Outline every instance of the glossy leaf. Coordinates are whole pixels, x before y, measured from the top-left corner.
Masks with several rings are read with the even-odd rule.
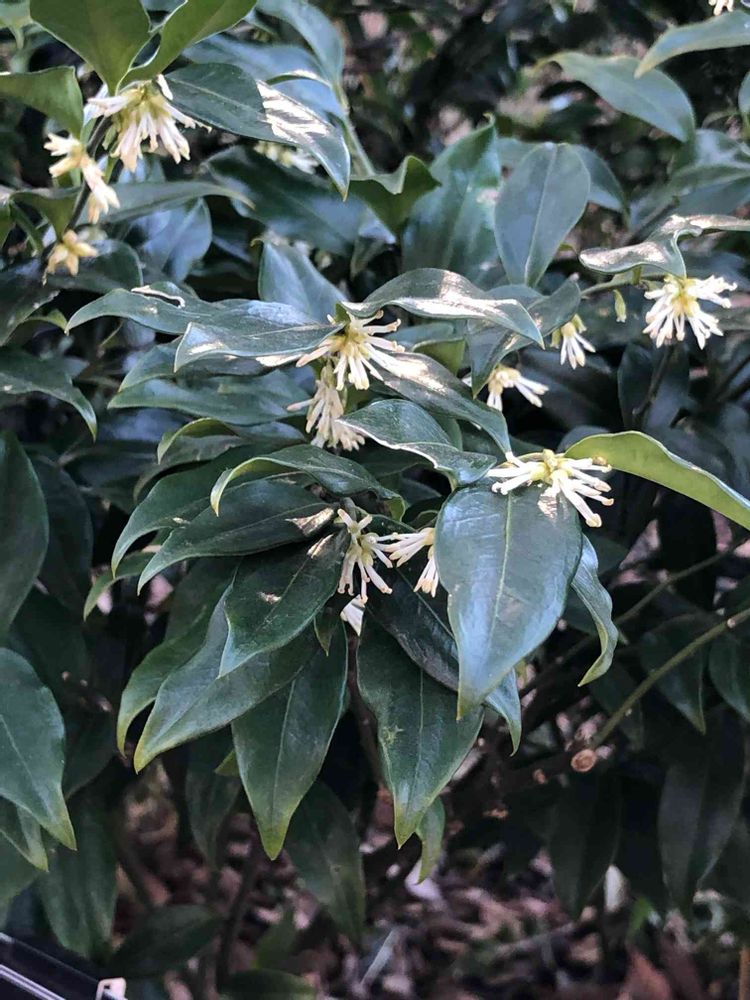
[[[646,122],[684,142],[690,138],[695,128],[694,114],[686,94],[672,79],[660,71],[644,72],[644,64],[631,56],[618,56],[598,57],[579,52],[563,52],[553,57],[567,75],[586,84],[616,109]]]
[[[0,838],[4,838],[7,843],[12,844],[15,850],[30,864],[43,871],[48,871],[48,860],[39,823],[26,810],[18,808],[6,799],[0,799]]]
[[[566,455],[571,458],[598,457],[603,459],[615,469],[637,475],[703,503],[746,528],[750,528],[750,502],[713,475],[673,454],[657,441],[640,432],[630,431],[614,434],[600,434],[584,438],[568,449]]]
[[[128,74],[127,81],[135,79],[152,79],[166,70],[173,61],[179,57],[184,50],[205,38],[229,28],[246,16],[255,5],[255,0],[183,0],[163,23],[159,30],[160,39],[158,49],[146,63],[137,67]]]
[[[495,211],[495,231],[500,258],[510,282],[532,286],[538,283],[557,253],[561,244],[580,219],[588,201],[590,185],[589,173],[578,154],[570,146],[546,144],[534,149],[522,160],[502,187]]]
[[[60,3],[56,0],[31,0],[31,17],[50,33],[79,54],[96,72],[106,84],[110,94],[114,94],[118,85],[130,67],[135,57],[149,39],[149,20],[139,0],[81,0],[73,5]]]
[[[416,200],[439,185],[428,167],[417,157],[409,155],[405,158],[396,170],[387,174],[375,174],[370,177],[356,178],[352,180],[352,191],[357,194],[368,204],[391,230],[397,232],[408,218]]]
[[[248,474],[259,476],[276,474],[284,469],[308,474],[328,492],[342,496],[349,496],[369,492],[384,500],[394,500],[399,495],[385,487],[360,464],[342,456],[335,455],[315,446],[301,444],[288,447],[275,454],[254,457],[224,472],[213,487],[211,495],[211,505],[219,514],[221,498],[229,484],[235,479]]]
[[[261,654],[228,672],[220,673],[221,654],[227,637],[227,627],[223,605],[219,604],[214,612],[204,643],[188,661],[171,673],[160,689],[135,754],[134,763],[139,771],[154,757],[168,749],[225,726],[287,685],[321,649],[309,629],[280,650]]]
[[[317,777],[342,710],[346,687],[347,653],[343,630],[340,625],[336,630],[328,655],[320,648],[288,685],[234,721],[232,731],[239,772],[267,853],[273,859],[281,852],[292,816]]]
[[[14,435],[7,431],[0,435],[0,522],[2,529],[0,536],[0,641],[4,636],[35,580],[46,554],[49,533],[47,512],[41,488],[32,466]]]
[[[658,683],[658,689],[677,710],[701,733],[705,733],[705,723],[703,699],[703,681],[708,655],[707,647],[703,647],[664,676]],[[702,615],[685,615],[670,619],[642,637],[639,646],[642,665],[646,671],[651,672],[657,669],[710,627],[711,621]]]
[[[258,653],[280,647],[300,633],[313,619],[336,590],[341,573],[341,566],[348,543],[347,532],[337,532],[321,539],[308,548],[297,548],[275,555],[273,559],[243,560],[226,597],[226,616],[229,628],[228,638],[222,655],[220,673],[226,673],[245,663]]]
[[[305,150],[327,171],[342,194],[346,194],[349,185],[350,157],[342,132],[315,112],[276,88],[254,79],[236,65],[204,63],[186,67],[169,75],[169,85],[173,92],[175,106],[197,119],[236,134],[299,147]]]
[[[117,891],[116,882],[116,859],[107,817],[101,805],[94,797],[84,793],[75,799],[72,814],[76,833],[77,849],[73,851],[61,848],[51,858],[49,872],[37,885],[45,915],[59,943],[65,948],[87,958],[101,961],[106,953],[112,932]]]
[[[355,316],[368,318],[387,306],[399,306],[414,315],[440,319],[480,319],[516,332],[531,341],[542,344],[539,330],[525,308],[518,301],[493,299],[467,279],[456,273],[436,268],[421,268],[396,277],[371,294],[361,303],[344,303],[347,310]]]
[[[56,66],[49,69],[27,73],[0,73],[0,96],[13,98],[41,112],[76,136],[80,134],[83,122],[83,105],[81,93],[74,68],[69,66]]]
[[[712,16],[701,22],[677,26],[662,33],[639,63],[636,72],[638,77],[648,73],[662,62],[685,53],[742,46],[750,44],[750,13],[740,9],[731,12],[725,12],[719,17]]]
[[[381,631],[368,626],[364,631],[358,652],[358,685],[377,722],[378,742],[385,781],[394,798],[394,823],[396,839],[400,847],[418,829],[427,811],[463,761],[476,739],[483,717],[482,709],[475,709],[456,721],[456,695],[433,680],[409,661],[395,641]]]
[[[266,301],[290,305],[319,321],[323,321],[333,314],[342,295],[337,288],[321,275],[306,255],[293,246],[275,245],[269,242],[264,245],[258,281],[260,296]]]
[[[56,361],[43,359],[16,348],[7,347],[0,350],[0,392],[15,395],[21,395],[31,392],[41,392],[61,400],[73,406],[81,414],[94,438],[97,425],[96,416],[92,407],[80,390],[74,387],[70,378]]]
[[[258,481],[239,485],[225,495],[218,515],[208,506],[185,525],[175,528],[144,570],[139,583],[140,588],[163,570],[184,559],[205,556],[247,554],[306,539],[316,534],[332,520],[335,513],[332,507],[315,499],[311,494],[295,486],[267,481]]]
[[[52,694],[39,680],[34,670],[26,660],[6,648],[0,651],[4,683],[4,695],[0,709],[0,754],[3,760],[3,767],[0,773],[0,794],[28,812],[53,836],[70,847],[74,846],[74,836],[61,788],[64,756],[64,730],[61,715]]]
[[[319,782],[311,788],[300,805],[289,828],[287,850],[306,886],[329,912],[341,930],[355,943],[359,941],[363,932],[365,903],[363,875],[357,835],[347,811],[338,799],[326,786]]]
[[[686,276],[685,262],[678,246],[679,239],[684,235],[697,236],[706,231],[741,231],[750,229],[748,221],[729,216],[715,215],[692,215],[685,217],[672,215],[643,242],[615,249],[595,249],[582,251],[580,255],[581,262],[589,269],[609,274],[619,274],[634,268],[647,267],[649,273],[662,273]]]
[[[578,514],[563,498],[542,498],[537,487],[514,491],[506,498],[490,491],[489,486],[460,489],[443,507],[437,524],[436,555],[441,582],[449,592],[448,612],[459,651],[460,676],[459,693],[459,717],[474,708],[552,631],[563,610],[569,585],[580,559],[581,535]]]
[[[724,700],[746,720],[750,722],[750,670],[748,664],[746,649],[731,636],[725,635],[717,638],[711,645],[709,651],[709,671],[712,682]]]
[[[440,181],[440,187],[421,198],[415,205],[403,235],[405,270],[426,267],[439,267],[460,272],[476,282],[484,276],[483,267],[494,260],[496,252],[492,220],[495,196],[501,180],[500,163],[495,126],[492,122],[459,139],[442,152],[430,167],[431,174]]]
[[[500,412],[473,398],[467,386],[439,363],[424,354],[403,353],[383,354],[378,360],[377,365],[385,385],[407,399],[439,414],[467,421],[487,432],[503,452],[510,450],[510,441],[505,420]]]
[[[376,401],[363,408],[342,418],[344,423],[387,448],[407,451],[424,458],[458,485],[467,485],[480,479],[497,461],[490,455],[460,451],[451,443],[451,439],[434,418],[419,406],[406,400],[390,399]]]
[[[0,272],[0,297],[3,307],[0,317],[0,345],[5,345],[15,330],[38,310],[57,296],[57,290],[43,284],[44,273],[43,266],[37,261],[28,261],[21,264],[12,265]]]
[[[712,868],[729,840],[739,810],[744,784],[744,746],[739,723],[730,712],[713,720],[704,739],[694,738],[681,742],[675,747],[676,759],[667,772],[660,805],[659,836],[665,879],[671,895],[683,912],[689,912],[697,884]]]
[[[598,573],[598,561],[595,549],[585,535],[582,541],[581,558],[571,584],[572,588],[581,600],[593,619],[600,641],[601,651],[599,656],[585,674],[580,683],[586,684],[599,678],[608,671],[612,662],[618,639],[618,632],[612,621],[612,599],[599,580]]]
[[[604,877],[607,869],[614,859],[619,834],[620,796],[617,781],[606,775],[572,775],[568,788],[563,791],[557,806],[554,827],[549,847],[554,873],[556,890],[564,907],[573,918],[577,919],[592,894]]]

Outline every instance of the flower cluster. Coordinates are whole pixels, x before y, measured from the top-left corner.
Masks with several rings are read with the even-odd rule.
[[[357,389],[366,390],[370,386],[369,375],[379,380],[381,376],[371,362],[388,360],[384,353],[404,350],[400,345],[379,335],[397,330],[400,321],[381,326],[369,326],[373,321],[382,317],[382,311],[364,321],[351,316],[343,330],[328,337],[314,350],[300,357],[297,362],[298,367],[324,357],[332,362],[336,390],[343,391],[347,381]],[[334,317],[329,317],[330,322],[335,322]]]
[[[583,367],[586,363],[586,352],[595,353],[595,347],[582,335],[586,328],[580,316],[576,315],[568,322],[553,332],[552,339],[552,346],[560,349],[560,364],[568,363],[574,369],[579,366]]]
[[[372,523],[372,515],[366,515],[358,520],[342,509],[338,509],[338,523],[345,525],[350,537],[349,546],[345,555],[338,587],[338,593],[346,593],[353,597],[341,612],[341,617],[359,634],[368,597],[368,585],[372,582],[383,594],[392,594],[392,589],[381,576],[376,567],[376,559],[389,568],[395,564],[400,567],[426,547],[428,551],[427,562],[414,588],[434,597],[437,591],[439,580],[434,554],[435,528],[429,527],[416,532],[397,533],[381,536],[365,530]],[[357,593],[354,575],[356,569],[359,574],[359,590]]]
[[[190,149],[187,141],[178,128],[178,123],[188,128],[202,127],[209,128],[181,112],[170,103],[173,96],[165,78],[160,75],[156,80],[137,84],[114,96],[91,99],[89,107],[92,118],[112,118],[113,124],[105,140],[105,147],[109,149],[113,142],[112,155],[118,157],[129,171],[133,172],[142,156],[142,145],[148,139],[150,152],[156,152],[160,143],[176,163],[190,158]]]
[[[49,257],[46,268],[47,273],[54,274],[63,267],[67,269],[71,276],[76,276],[79,271],[80,258],[94,258],[98,256],[98,251],[92,246],[79,237],[74,230],[67,230],[61,240],[55,244]]]
[[[502,412],[502,395],[505,390],[511,388],[515,389],[519,392],[532,404],[538,407],[542,406],[541,396],[548,391],[548,387],[544,384],[523,376],[520,371],[509,366],[499,364],[492,370],[487,383],[488,393],[487,404]]]
[[[268,141],[259,141],[255,148],[256,152],[285,167],[292,167],[304,173],[313,173],[317,166],[315,159],[308,153],[297,148],[283,145],[279,143]]]
[[[322,368],[315,383],[316,388],[312,399],[289,405],[288,410],[292,412],[302,409],[307,409],[306,432],[316,431],[311,443],[317,447],[339,447],[346,451],[357,450],[364,442],[364,438],[339,419],[344,415],[346,402],[345,392],[339,391],[336,386],[336,379],[333,367],[329,360]]]
[[[78,138],[49,134],[45,148],[59,161],[51,166],[49,172],[52,177],[56,179],[75,170],[80,170],[90,193],[88,205],[88,221],[97,224],[102,214],[108,213],[110,209],[120,207],[116,191],[105,182],[103,171],[95,160],[87,153],[85,145]]]
[[[734,0],[709,0],[709,5],[713,7],[713,15],[721,15],[725,10],[728,12],[732,12],[734,8]]]
[[[721,277],[712,276],[706,279],[686,278],[668,275],[661,286],[645,292],[645,298],[655,301],[646,314],[646,326],[644,330],[658,347],[685,339],[687,321],[700,347],[704,347],[709,336],[721,336],[722,332],[717,318],[703,309],[699,300],[707,301],[727,309],[731,304],[731,300],[721,294],[737,287]]]
[[[601,527],[601,517],[591,510],[585,499],[595,500],[609,507],[615,501],[601,495],[610,491],[610,485],[598,477],[590,474],[592,470],[607,472],[612,470],[605,463],[594,459],[571,459],[545,448],[542,452],[528,454],[519,458],[508,452],[504,464],[487,472],[487,477],[502,480],[492,485],[493,491],[506,495],[516,488],[539,484],[546,485],[543,496],[556,496],[562,494],[580,513],[589,527]]]

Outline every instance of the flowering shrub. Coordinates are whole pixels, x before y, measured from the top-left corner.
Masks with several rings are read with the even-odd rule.
[[[577,918],[614,864],[634,901],[634,927],[680,912],[696,935],[694,899],[715,909],[711,932],[747,940],[749,840],[744,754],[750,712],[745,541],[750,524],[748,238],[750,76],[742,77],[750,14],[740,2],[629,3],[631,14],[568,4],[401,4],[398,11],[327,3],[331,18],[305,0],[6,0],[0,4],[6,148],[0,152],[0,391],[4,405],[0,455],[0,654],[6,687],[0,710],[0,901],[16,921],[26,900],[61,944],[136,984],[179,968],[197,998],[215,971],[225,995],[309,994],[285,972],[235,971],[232,948],[244,910],[246,879],[226,921],[217,920],[213,901],[156,909],[114,950],[117,859],[129,874],[131,803],[171,797],[188,837],[218,879],[226,830],[236,812],[249,812],[269,859],[286,851],[302,883],[355,946],[370,940],[360,839],[366,838],[377,783],[393,801],[393,839],[364,866],[375,880],[395,862],[429,876],[460,829],[469,843],[480,820],[499,849],[521,841],[524,864],[546,846],[561,904]],[[380,58],[353,55],[366,29]],[[217,962],[193,959],[220,936]]]

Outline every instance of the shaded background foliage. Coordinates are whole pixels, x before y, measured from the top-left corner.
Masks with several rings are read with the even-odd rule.
[[[64,188],[23,201],[24,189],[48,189],[47,114],[8,98],[0,127],[0,223],[7,231],[0,277],[2,534],[0,589],[7,689],[2,718],[21,738],[19,762],[7,756],[0,800],[0,894],[9,931],[59,945],[132,982],[129,996],[158,997],[180,977],[194,995],[283,995],[420,996],[563,995],[569,977],[603,995],[630,976],[662,985],[656,965],[733,996],[736,956],[746,942],[750,854],[744,761],[750,706],[746,629],[725,626],[748,609],[747,552],[739,525],[699,504],[701,483],[675,493],[657,475],[616,473],[602,532],[588,532],[621,636],[612,669],[588,687],[577,686],[597,655],[598,637],[578,592],[568,595],[561,625],[519,654],[524,736],[514,757],[517,719],[503,701],[454,723],[455,696],[426,673],[455,688],[457,664],[442,590],[426,612],[410,565],[392,575],[393,597],[372,592],[362,643],[340,633],[336,587],[341,543],[294,611],[302,623],[271,656],[272,685],[250,670],[238,689],[156,721],[144,711],[160,690],[131,678],[157,677],[203,656],[199,688],[226,654],[221,600],[241,550],[216,541],[224,517],[252,530],[249,510],[299,510],[332,517],[340,497],[355,495],[385,533],[397,518],[418,527],[443,505],[443,522],[471,492],[466,453],[496,459],[504,427],[485,409],[443,410],[396,374],[374,405],[422,406],[440,418],[433,442],[452,447],[452,480],[394,443],[364,394],[350,400],[374,425],[376,442],[314,473],[302,420],[285,409],[308,392],[312,380],[289,369],[258,377],[257,354],[236,355],[248,318],[227,324],[211,307],[198,321],[229,340],[214,360],[176,377],[170,300],[135,295],[117,308],[112,291],[166,282],[191,305],[237,299],[282,303],[325,324],[337,301],[361,302],[399,274],[428,266],[459,272],[485,291],[506,283],[491,225],[502,179],[522,175],[526,143],[574,143],[593,182],[587,212],[523,302],[599,280],[579,250],[635,244],[672,213],[745,215],[750,189],[746,48],[690,51],[661,65],[695,108],[696,133],[676,115],[669,130],[615,108],[550,58],[561,51],[642,56],[667,28],[708,18],[704,3],[320,3],[323,20],[302,3],[267,0],[235,28],[192,45],[170,69],[186,74],[206,63],[229,65],[298,99],[332,125],[339,168],[351,149],[354,179],[346,202],[320,166],[314,175],[270,158],[261,133],[219,121],[211,132],[191,131],[191,162],[148,157],[135,175],[115,175],[121,204],[93,234],[100,257],[43,283],[39,250],[67,220]],[[508,393],[504,410],[514,440],[562,450],[591,432],[640,431],[749,496],[747,234],[723,221],[715,233],[681,243],[689,275],[721,274],[739,286],[732,307],[720,316],[725,338],[671,352],[665,365],[645,337],[643,291],[623,286],[629,317],[616,324],[611,294],[587,298],[579,309],[598,353],[574,373],[534,347],[519,352],[524,372],[550,385],[541,410]],[[0,3],[4,68],[19,72],[74,66],[86,98],[100,85],[72,50],[26,19],[23,1]],[[281,528],[262,555],[248,556],[226,602],[226,618],[247,648],[258,651],[256,595],[306,561]],[[444,388],[476,365],[467,319],[448,320],[438,294],[427,318],[392,309],[404,321],[397,338],[434,362]],[[509,907],[483,945],[463,943],[454,966],[429,920],[457,919],[472,889]],[[436,770],[423,781],[421,815],[402,794],[419,704]],[[277,462],[227,490],[218,522],[208,507],[208,493],[223,469],[273,453]],[[174,516],[211,522],[201,552],[169,540]],[[396,194],[367,178],[370,160],[379,172],[395,171],[408,155],[423,159]],[[284,817],[264,781],[276,766],[285,775]],[[302,749],[279,746],[279,720],[292,716]],[[617,710],[656,670],[659,680],[626,716]],[[42,804],[25,797],[37,783],[17,776],[31,761],[39,770]],[[549,331],[577,311],[556,300]],[[461,566],[465,536],[459,517],[452,565]],[[594,936],[594,959],[564,945]],[[153,0],[145,6],[157,20],[179,5]],[[545,901],[543,911],[517,903],[530,896]],[[737,11],[737,45],[750,36]],[[547,946],[558,949],[556,963],[537,958]],[[193,695],[175,685],[178,709]],[[522,546],[538,537],[531,519]],[[429,799],[459,770],[442,798]]]

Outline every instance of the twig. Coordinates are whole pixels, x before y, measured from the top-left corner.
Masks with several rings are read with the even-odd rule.
[[[738,1000],[750,1000],[750,946],[743,946],[740,951],[739,976],[739,985]]]
[[[673,344],[663,350],[659,358],[651,379],[646,395],[640,404],[632,410],[632,416],[635,423],[639,426],[642,424],[642,419],[653,403],[657,395],[666,374],[671,359],[673,355],[675,345]]]
[[[138,899],[148,913],[154,912],[157,908],[142,872],[142,866],[129,841],[123,824],[117,824],[115,831],[115,844],[119,864],[135,891]]]
[[[681,664],[704,646],[727,631],[735,628],[750,618],[750,607],[743,611],[720,622],[688,644],[645,678],[625,700],[600,730],[587,744],[591,749],[595,749],[605,742],[628,714],[647,692],[658,683],[673,669]]]
[[[248,897],[253,886],[259,865],[258,860],[258,852],[250,845],[243,863],[241,881],[222,932],[217,960],[216,973],[217,983],[220,989],[225,986],[231,974],[232,953],[241,928],[247,905]]]

